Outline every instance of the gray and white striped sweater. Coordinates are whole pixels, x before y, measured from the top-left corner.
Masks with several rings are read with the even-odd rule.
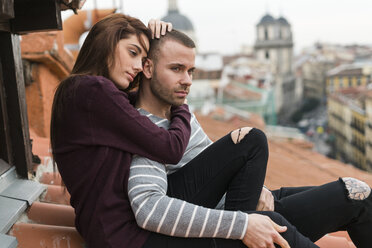
[[[182,237],[193,237],[239,239],[243,239],[248,223],[248,214],[238,211],[230,211],[210,209],[195,205],[179,199],[169,197],[166,195],[167,187],[167,174],[171,173],[179,169],[212,143],[200,126],[193,114],[191,120],[191,134],[189,143],[182,159],[177,165],[162,164],[143,157],[134,156],[131,164],[130,173],[128,184],[128,193],[132,208],[137,222],[139,226],[147,230],[168,235]],[[160,118],[140,109],[140,113],[147,116],[156,124],[161,127],[168,128],[169,124],[169,120]]]

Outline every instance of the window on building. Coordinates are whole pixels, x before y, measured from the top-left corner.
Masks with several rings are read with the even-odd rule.
[[[268,40],[268,31],[266,27],[265,26],[264,33],[264,39],[267,40]]]
[[[269,53],[270,52],[266,50],[265,53],[265,58],[268,59],[270,58]]]
[[[361,83],[364,87],[365,86],[367,82],[367,78],[364,76],[362,76],[361,79]]]
[[[344,88],[349,87],[348,77],[345,76],[345,78],[344,76],[342,82],[343,80],[343,87],[346,87]]]

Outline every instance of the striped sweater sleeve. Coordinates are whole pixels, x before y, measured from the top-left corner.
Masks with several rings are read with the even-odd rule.
[[[172,236],[185,237],[193,237],[239,239],[243,238],[247,228],[248,220],[248,214],[238,211],[230,211],[210,209],[195,205],[166,195],[167,187],[167,178],[164,165],[139,156],[134,156],[130,170],[130,174],[128,184],[128,193],[132,208],[138,225],[147,230]]]

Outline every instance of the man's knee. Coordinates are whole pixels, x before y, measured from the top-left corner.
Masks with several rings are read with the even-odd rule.
[[[247,135],[249,134],[255,142],[256,145],[265,144],[263,145],[267,146],[267,139],[265,133],[260,130],[256,128],[248,127],[245,127],[234,130],[232,133],[231,131],[231,137],[232,141],[236,144],[240,143],[243,138]]]
[[[342,182],[343,181],[348,194],[347,197],[352,200],[364,200],[369,196],[371,192],[371,188],[364,182],[354,178],[348,177],[341,178]]]
[[[252,130],[252,127],[245,127],[237,129],[232,132],[231,133],[231,138],[232,140],[235,144],[240,143],[240,142],[245,136],[246,135]]]
[[[262,212],[262,214],[268,216],[271,220],[277,224],[282,226],[286,226],[289,225],[289,222],[280,214],[276,212],[270,211],[264,211],[266,212]]]

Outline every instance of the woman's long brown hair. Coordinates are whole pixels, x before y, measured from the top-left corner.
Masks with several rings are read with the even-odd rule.
[[[122,39],[128,38],[131,35],[135,34],[143,47],[148,50],[142,37],[144,34],[150,41],[151,37],[151,31],[138,19],[122,14],[112,14],[97,22],[90,30],[81,48],[70,76],[61,82],[57,88],[54,97],[52,108],[50,131],[51,145],[53,157],[55,157],[54,151],[56,147],[56,134],[63,121],[61,117],[63,110],[64,102],[71,100],[71,91],[67,91],[67,87],[71,89],[71,83],[73,88],[77,88],[79,82],[73,76],[80,75],[87,75],[104,76],[108,78],[109,72],[109,68],[115,61],[115,53],[118,42]],[[139,74],[126,90],[129,90],[138,84],[139,78]]]

